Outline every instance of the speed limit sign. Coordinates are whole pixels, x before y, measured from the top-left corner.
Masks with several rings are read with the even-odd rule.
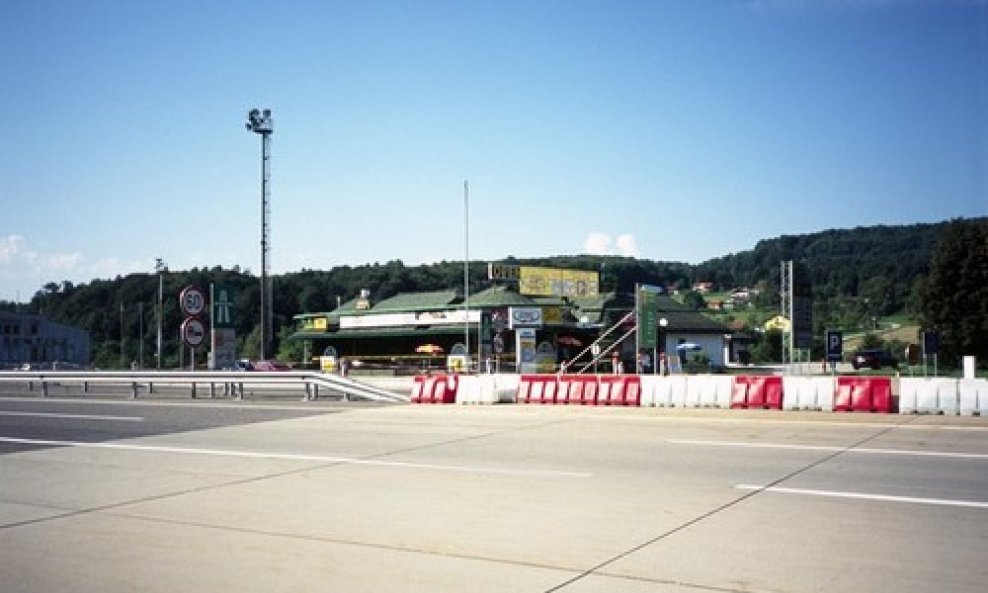
[[[184,288],[180,293],[179,297],[181,310],[187,317],[196,317],[202,314],[205,309],[206,301],[203,291],[197,286],[191,285]]]
[[[196,348],[201,345],[204,341],[206,334],[205,328],[203,322],[197,318],[190,317],[183,322],[181,326],[181,334],[183,339],[188,346],[192,348]]]

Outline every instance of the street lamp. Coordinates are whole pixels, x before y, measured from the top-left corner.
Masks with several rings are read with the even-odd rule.
[[[162,328],[163,306],[163,273],[167,271],[167,264],[160,258],[156,258],[155,271],[158,276],[159,283],[157,310],[157,334],[156,347],[157,369],[161,371],[162,363]]]
[[[658,341],[658,357],[661,374],[665,375],[668,374],[668,362],[665,355],[665,338],[664,333],[669,323],[667,318],[663,317],[659,319]]]
[[[261,198],[261,285],[260,308],[261,333],[260,356],[262,360],[267,358],[267,349],[272,333],[272,316],[271,312],[272,302],[271,288],[268,278],[269,263],[268,258],[270,248],[269,233],[270,190],[269,186],[270,172],[270,137],[273,132],[273,121],[270,109],[259,110],[255,108],[248,113],[248,120],[245,127],[249,130],[260,135],[262,140],[262,175]]]

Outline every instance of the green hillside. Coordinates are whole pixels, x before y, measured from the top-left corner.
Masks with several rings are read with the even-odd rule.
[[[988,217],[972,220],[902,226],[863,227],[768,239],[758,242],[753,249],[717,258],[698,265],[627,258],[583,255],[524,259],[510,257],[503,262],[601,271],[601,291],[631,292],[636,282],[663,286],[693,308],[706,310],[712,303],[728,301],[735,289],[746,289],[750,297],[729,309],[708,313],[756,337],[762,324],[779,310],[779,261],[791,259],[806,267],[812,280],[814,335],[821,336],[826,328],[842,328],[850,335],[872,332],[895,345],[909,340],[907,328],[918,328],[923,283],[930,273],[939,239],[953,227],[988,229]],[[35,295],[25,309],[91,332],[95,363],[110,368],[121,361],[121,339],[126,361],[136,359],[143,327],[145,360],[153,360],[154,340],[147,338],[157,325],[158,276],[151,274],[136,274],[78,285],[68,282],[51,282]],[[433,291],[459,287],[463,282],[463,263],[455,261],[416,266],[395,261],[357,266],[339,266],[326,271],[308,270],[273,277],[275,342],[290,333],[292,317],[298,313],[329,311],[366,289],[377,302],[399,293]],[[162,322],[164,336],[176,336],[181,319],[175,295],[187,284],[223,283],[234,287],[236,311],[259,311],[259,280],[241,269],[201,269],[167,272],[163,276],[165,303]],[[244,354],[258,350],[257,315],[244,314],[236,322]],[[988,257],[981,246],[966,274],[973,277],[973,286],[988,285]],[[486,262],[473,262],[470,267],[471,291],[480,291],[488,286]],[[178,360],[177,346],[170,343],[165,346],[164,364]],[[708,283],[714,293],[705,295],[691,290],[699,283]],[[0,301],[0,308],[25,310],[24,306]],[[815,357],[822,354],[822,342],[815,349]],[[976,312],[975,333],[982,314]],[[763,356],[770,360],[774,353],[766,351]],[[901,331],[889,332],[895,323]]]

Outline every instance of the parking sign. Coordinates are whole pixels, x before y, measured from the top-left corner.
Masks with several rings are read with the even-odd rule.
[[[826,335],[827,361],[832,362],[840,362],[843,357],[843,339],[842,332],[838,330],[827,330]]]

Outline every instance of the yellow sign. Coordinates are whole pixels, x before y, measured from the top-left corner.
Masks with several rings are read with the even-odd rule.
[[[543,307],[543,323],[549,325],[558,325],[563,323],[563,311],[562,307]]]
[[[537,296],[585,297],[591,297],[599,295],[599,272],[525,266],[519,266],[519,293],[524,295]]]
[[[776,330],[784,332],[788,332],[790,329],[790,322],[786,317],[779,315],[767,321],[764,325],[764,329],[769,331]]]
[[[307,317],[302,319],[301,324],[301,329],[309,331],[326,331],[328,328],[328,322],[326,317]]]
[[[502,280],[517,281],[519,278],[519,266],[510,264],[498,264],[488,263],[488,277],[492,280]]]

